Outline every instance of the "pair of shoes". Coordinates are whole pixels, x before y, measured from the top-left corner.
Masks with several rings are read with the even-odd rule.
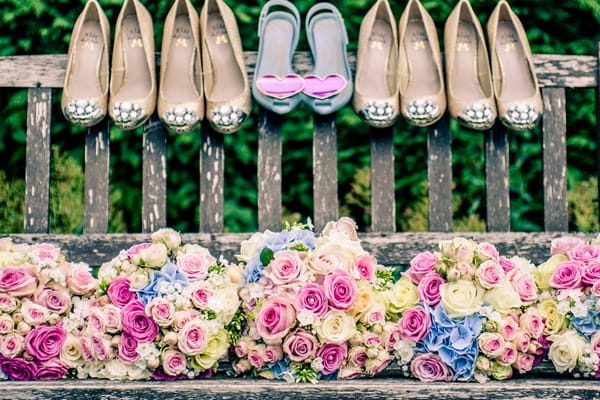
[[[448,18],[445,28],[446,78],[448,86],[448,99],[450,115],[466,126],[478,130],[485,130],[492,127],[497,117],[508,127],[515,130],[525,130],[533,128],[540,120],[543,107],[530,48],[523,28],[518,18],[505,0],[499,1],[488,22],[488,36],[492,57],[491,69],[481,26],[468,0],[460,0]]]
[[[237,131],[250,113],[251,105],[249,86],[238,29],[233,12],[222,0],[207,0],[199,17],[189,0],[175,0],[165,20],[161,53],[161,80],[158,101],[158,115],[168,129],[177,133],[187,133],[194,129],[205,116],[213,129],[221,133],[228,134]]]
[[[346,54],[347,34],[341,15],[335,6],[329,3],[319,3],[310,8],[306,17],[306,29],[308,42],[313,55],[314,69],[310,75],[302,77],[295,73],[292,66],[293,55],[299,39],[300,15],[295,6],[287,0],[269,0],[263,7],[260,15],[258,33],[260,38],[255,72],[252,87],[252,93],[256,101],[262,106],[278,114],[284,114],[293,110],[300,102],[304,102],[313,112],[323,115],[334,113],[350,101],[353,89],[351,74]]]
[[[89,126],[99,122],[108,113],[116,126],[128,130],[142,126],[157,108],[159,117],[168,129],[177,133],[187,133],[197,127],[207,111],[207,119],[213,128],[222,133],[234,133],[250,113],[251,104],[249,87],[238,30],[233,13],[221,0],[206,0],[200,20],[189,0],[175,0],[167,16],[163,33],[160,89],[157,90],[153,27],[151,16],[139,0],[124,0],[116,25],[109,85],[108,65],[109,31],[108,20],[96,0],[89,0],[76,22],[69,49],[68,62],[61,108],[68,120],[76,125]],[[202,56],[205,61],[203,79]]]
[[[367,124],[379,128],[392,126],[401,115],[410,123],[417,126],[428,126],[440,119],[446,108],[445,92],[438,39],[433,20],[418,0],[410,0],[402,13],[397,30],[394,16],[387,0],[378,0],[365,15],[360,27],[353,106],[355,111]]]

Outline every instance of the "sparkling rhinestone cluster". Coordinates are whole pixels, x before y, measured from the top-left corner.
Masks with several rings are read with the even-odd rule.
[[[439,116],[439,106],[431,100],[427,99],[418,99],[410,102],[407,107],[407,113],[406,117],[413,123],[418,125],[423,124],[430,122]]]
[[[533,128],[537,123],[540,117],[540,113],[535,106],[528,104],[518,104],[509,108],[503,118],[503,121],[511,128],[519,130],[524,130]]]
[[[212,117],[210,121],[216,129],[226,133],[234,131],[244,121],[246,117],[246,113],[236,106],[224,105],[212,110],[211,115]]]
[[[121,127],[126,128],[135,126],[140,121],[144,118],[144,115],[142,107],[139,104],[127,102],[119,102],[114,105],[112,109],[113,119],[116,124]]]
[[[495,112],[489,104],[485,103],[474,103],[464,108],[462,115],[462,119],[467,123],[473,127],[477,129],[484,129],[488,128],[492,126],[495,119]]]
[[[367,105],[359,111],[359,115],[366,121],[375,126],[380,126],[384,127],[392,124],[396,113],[395,109],[392,103],[384,101],[370,101],[365,104]]]
[[[195,111],[191,108],[187,107],[179,106],[166,111],[164,121],[169,128],[174,131],[184,133],[182,132],[187,132],[194,128],[198,121],[198,117]]]
[[[95,102],[88,100],[76,100],[69,102],[64,111],[64,113],[71,123],[78,125],[92,125],[100,121],[104,116],[101,109]]]

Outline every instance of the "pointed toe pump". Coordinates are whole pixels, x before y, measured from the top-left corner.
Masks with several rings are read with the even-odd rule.
[[[446,21],[444,34],[445,44],[447,97],[449,113],[463,125],[476,130],[485,130],[492,127],[497,115],[494,98],[488,54],[481,26],[468,0],[460,0]]]
[[[117,127],[127,130],[134,129],[142,125],[153,113],[156,105],[156,75],[153,27],[151,16],[143,5],[137,0],[125,0],[120,11],[116,24],[111,73],[109,111],[111,118]]]
[[[250,89],[244,60],[242,47],[235,16],[230,8],[221,0],[206,0],[200,17],[202,48],[202,55],[206,109],[206,117],[213,129],[224,134],[236,132],[251,112],[251,100]]]
[[[175,0],[166,18],[163,33],[161,56],[161,71],[157,110],[160,119],[169,130],[176,133],[187,133],[196,128],[204,117],[204,107],[199,30],[199,20],[198,15],[189,0]]]
[[[445,91],[438,38],[433,20],[418,0],[409,0],[399,22],[399,72],[401,108],[402,115],[410,124],[418,126],[428,126],[439,120],[445,112],[446,106],[446,95]]]
[[[488,34],[491,56],[492,73],[499,118],[503,124],[512,129],[520,131],[531,129],[536,126],[542,115],[543,106],[530,48],[523,26],[506,1],[502,0],[497,5],[488,21]]]
[[[69,47],[67,67],[61,102],[61,108],[66,119],[74,125],[88,127],[96,124],[104,118],[107,112],[109,77],[109,26],[107,18],[96,0],[89,0],[77,19],[73,30]]]
[[[355,80],[355,90],[353,100],[353,107],[356,113],[370,126],[381,128],[392,126],[397,120],[399,116],[398,59],[398,39],[395,19],[392,13],[388,0],[378,0],[365,15],[361,24],[359,34]]]

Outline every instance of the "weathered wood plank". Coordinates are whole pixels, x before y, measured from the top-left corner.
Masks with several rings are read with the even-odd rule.
[[[395,188],[394,165],[394,145],[393,140],[394,132],[393,127],[380,129],[371,128],[371,215],[371,230],[374,232],[394,232],[396,229],[395,216]]]
[[[596,142],[596,175],[600,183],[600,84],[598,84],[595,91],[596,93],[596,128],[595,132]],[[600,41],[596,48],[596,54],[599,64],[597,71],[597,82],[600,82]],[[597,208],[600,204],[600,184],[598,187],[598,197],[594,200]],[[600,213],[597,214],[600,220]]]
[[[49,203],[50,181],[51,133],[51,119],[52,113],[51,106],[52,96],[51,89],[45,88],[30,88],[28,93],[26,162],[25,185],[26,183],[24,226],[24,232],[31,233],[44,233],[49,232]]]
[[[37,86],[58,88],[63,86],[67,58],[65,53],[55,55],[29,55],[0,57],[0,87],[23,87],[28,88]],[[593,87],[597,85],[598,80],[596,72],[598,68],[598,59],[594,56],[557,55],[553,54],[535,54],[533,58],[539,82],[542,87]],[[295,71],[302,75],[309,73],[313,68],[311,53],[306,51],[295,52],[293,63]],[[247,68],[251,77],[254,72],[256,61],[256,51],[246,51],[244,55]],[[355,52],[348,52],[348,59],[352,72],[355,68],[356,60]]]
[[[258,126],[258,155],[257,159],[258,167],[258,225],[260,231],[267,229],[274,230],[279,230],[281,227],[282,201],[281,189],[282,181],[282,152],[281,129],[283,121],[283,117],[261,107],[259,107]]]
[[[166,203],[167,191],[166,140],[165,129],[157,115],[155,114],[144,124],[143,145],[142,212],[142,232],[153,232],[166,226]]]
[[[84,233],[108,233],[109,203],[109,177],[110,155],[109,135],[110,131],[109,119],[105,118],[104,120],[88,129],[86,135],[84,158],[85,162],[84,213]]]
[[[498,121],[492,129],[485,132],[485,151],[486,173],[486,190],[487,230],[491,232],[510,230],[510,214],[509,159],[508,131],[505,126]]]
[[[313,117],[314,122],[313,135],[313,173],[314,177],[313,188],[314,205],[313,208],[315,230],[321,230],[325,225],[329,221],[337,219],[338,215],[338,209],[337,186],[338,181],[337,172],[337,133],[335,115],[322,116],[315,113]]]
[[[215,232],[222,232],[224,224],[223,219],[224,205],[223,201],[224,197],[224,142],[223,135],[213,130],[206,120],[202,125],[200,161],[200,232],[210,233]]]
[[[452,211],[452,169],[451,138],[448,115],[446,114],[436,123],[428,128],[428,139],[427,143],[428,159],[428,188],[429,210],[429,230],[436,232],[450,232],[453,230]]]
[[[379,262],[385,265],[407,265],[414,256],[420,252],[437,250],[439,241],[452,239],[459,236],[469,238],[479,242],[488,242],[496,245],[504,256],[520,255],[535,263],[544,262],[550,255],[550,244],[552,239],[559,237],[562,233],[557,232],[535,233],[511,232],[477,233],[423,232],[407,232],[405,233],[359,233],[363,248],[377,258]],[[46,234],[10,234],[4,236],[12,238],[16,243],[32,243],[49,242],[61,247],[70,261],[85,261],[91,265],[99,265],[115,257],[121,249],[125,249],[135,244],[150,240],[150,234],[86,234],[82,235]],[[250,237],[250,233],[233,234],[185,233],[181,235],[183,243],[196,243],[209,249],[215,257],[222,255],[231,261],[240,250],[240,243]],[[589,241],[595,238],[597,234],[574,233],[570,235]]]
[[[543,181],[544,203],[544,226],[546,231],[568,231],[568,217],[566,163],[566,101],[564,88],[542,88],[544,108],[543,135]]]
[[[474,383],[433,383],[421,382],[411,379],[370,379],[330,381],[323,381],[316,384],[293,384],[280,381],[271,381],[256,379],[238,379],[227,378],[187,381],[155,382],[134,381],[130,382],[118,382],[98,380],[21,382],[0,382],[0,388],[5,398],[34,400],[38,399],[80,399],[84,398],[123,399],[143,398],[147,400],[172,399],[223,399],[332,399],[379,399],[383,398],[396,399],[479,399],[501,398],[506,400],[531,399],[561,400],[565,399],[582,400],[600,399],[599,385],[597,382],[539,378],[533,379],[520,378],[507,381],[491,381],[484,384]]]

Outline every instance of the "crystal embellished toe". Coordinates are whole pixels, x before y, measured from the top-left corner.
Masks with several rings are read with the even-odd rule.
[[[166,111],[163,121],[168,128],[170,130],[177,133],[187,133],[194,129],[198,124],[200,120],[196,112],[191,107],[178,107],[172,108]]]
[[[536,126],[541,116],[541,114],[535,106],[531,104],[518,104],[510,107],[502,118],[502,122],[510,128],[516,130],[529,130]]]
[[[91,100],[74,100],[69,102],[63,111],[64,114],[71,123],[82,126],[91,126],[101,121],[105,115],[102,108],[95,102]]]
[[[428,99],[418,99],[410,102],[407,106],[407,111],[405,116],[409,121],[411,123],[417,125],[427,125],[431,122],[437,119],[440,114],[440,109],[438,105],[432,101]]]
[[[470,127],[482,130],[490,128],[493,126],[496,117],[494,109],[488,103],[473,103],[463,109],[459,119]]]
[[[137,103],[124,102],[120,102],[115,104],[112,108],[112,114],[114,123],[119,127],[123,129],[130,129],[138,126],[140,122],[146,118],[143,108]]]
[[[230,133],[235,132],[244,121],[246,119],[247,115],[242,109],[236,106],[223,105],[215,108],[211,111],[211,118],[209,118],[210,124],[217,130],[224,133]]]
[[[390,126],[394,123],[397,113],[392,103],[384,101],[368,101],[365,105],[358,113],[361,118],[362,118],[371,125],[377,127],[386,127]]]

